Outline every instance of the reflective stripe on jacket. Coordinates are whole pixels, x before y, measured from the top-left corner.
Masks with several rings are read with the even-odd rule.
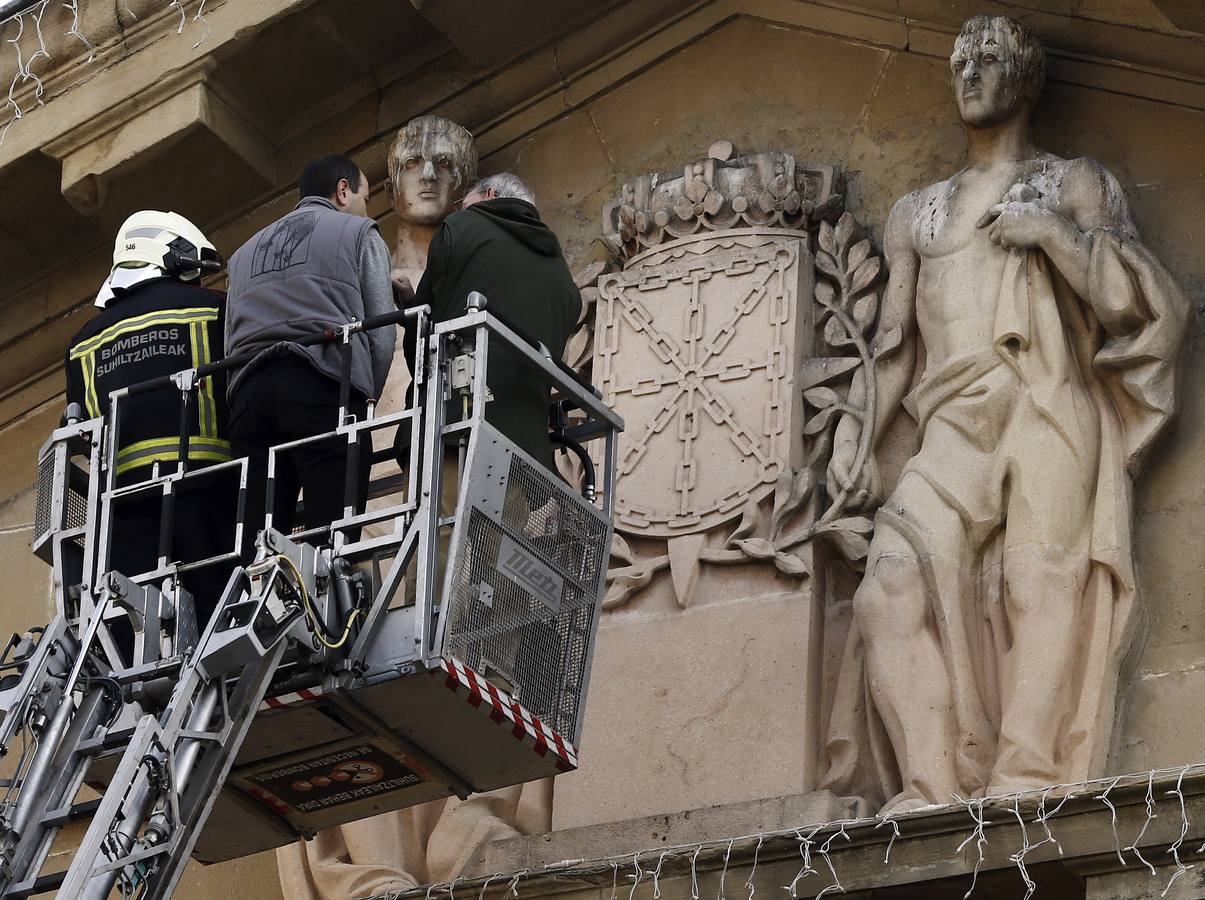
[[[119,291],[106,309],[90,321],[72,340],[66,359],[68,401],[78,403],[90,418],[108,414],[111,391],[221,359],[225,301],[221,293],[164,278],[140,283],[129,290]],[[122,400],[118,436],[117,474],[121,475],[156,462],[175,464],[179,458],[180,392],[174,389],[164,389]],[[226,428],[227,416],[225,377],[221,374],[200,380],[195,395],[195,406],[189,413],[189,458],[203,463],[224,461],[232,458]]]

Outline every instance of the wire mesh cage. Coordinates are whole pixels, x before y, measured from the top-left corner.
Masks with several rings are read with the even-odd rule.
[[[475,438],[475,447],[489,446],[489,453],[471,451],[466,493],[459,500],[457,522],[449,555],[450,573],[445,597],[447,621],[443,653],[474,669],[576,745],[596,621],[598,589],[608,556],[611,526],[601,511],[582,499],[554,473],[529,458],[486,423]]]

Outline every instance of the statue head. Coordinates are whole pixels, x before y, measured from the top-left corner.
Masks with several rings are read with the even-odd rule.
[[[978,15],[966,20],[956,40],[950,60],[954,93],[962,121],[970,127],[989,127],[1009,120],[1020,114],[1028,114],[1036,102],[1044,80],[1045,70],[1045,54],[1039,41],[1026,27],[1008,17]]]
[[[410,120],[398,132],[388,154],[388,170],[393,192],[394,209],[404,224],[436,225],[454,210],[464,191],[476,179],[477,151],[472,135],[461,126],[445,118],[432,115],[423,115]]]

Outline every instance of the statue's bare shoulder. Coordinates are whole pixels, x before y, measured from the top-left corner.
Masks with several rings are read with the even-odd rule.
[[[1129,234],[1134,231],[1124,192],[1119,182],[1105,166],[1093,158],[1085,157],[1066,159],[1051,156],[1043,158],[1026,179],[1045,199],[1050,208],[1071,221],[1084,233],[1100,227]]]
[[[890,266],[900,262],[899,257],[904,254],[912,255],[916,253],[917,243],[917,228],[922,212],[946,182],[941,182],[908,193],[895,202],[889,214],[884,233],[884,249]]]
[[[903,197],[895,203],[888,217],[883,236],[884,253],[889,273],[888,283],[884,293],[880,327],[882,333],[887,334],[898,328],[901,335],[910,335],[915,327],[915,297],[919,260],[916,243],[916,217],[921,201],[921,191],[915,191]]]

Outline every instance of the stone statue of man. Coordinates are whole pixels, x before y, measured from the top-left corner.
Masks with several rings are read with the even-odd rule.
[[[954,96],[968,137],[968,165],[952,177],[901,198],[890,213],[884,239],[889,268],[876,349],[877,441],[901,406],[917,421],[918,446],[877,515],[866,571],[852,603],[854,619],[830,725],[826,787],[871,798],[900,811],[965,797],[1027,789],[1101,774],[1112,726],[1119,667],[1133,635],[1138,610],[1132,549],[1131,481],[1175,412],[1177,370],[1190,303],[1169,273],[1140,242],[1122,191],[1110,172],[1090,158],[1061,159],[1035,145],[1030,117],[1044,79],[1044,50],[1027,28],[1005,17],[975,16],[964,24],[950,59]],[[829,472],[829,491],[847,487],[874,496],[877,467],[863,468],[858,484],[850,485],[856,423],[840,422]]]
[[[393,279],[403,293],[411,294],[418,285],[426,266],[430,242],[444,219],[457,209],[465,191],[476,181],[478,157],[475,141],[467,130],[451,120],[435,115],[422,115],[408,121],[398,132],[388,152],[387,163],[391,196],[397,220],[397,238],[393,255]],[[377,408],[378,416],[404,410],[411,375],[404,342],[398,339],[389,375]],[[373,525],[365,531],[370,536],[381,534],[381,527]]]
[[[466,189],[476,180],[478,157],[474,139],[466,129],[448,119],[433,115],[423,115],[410,120],[399,131],[388,153],[387,164],[394,209],[398,222],[398,234],[394,254],[394,274],[404,276],[416,287],[426,266],[429,244],[442,221],[457,208]]]

